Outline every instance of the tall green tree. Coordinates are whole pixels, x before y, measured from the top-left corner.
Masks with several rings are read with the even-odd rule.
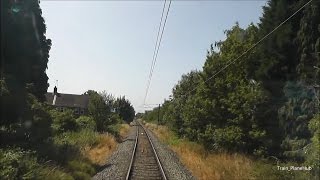
[[[308,85],[315,86],[313,85],[319,84],[320,74],[320,17],[320,1],[313,1],[310,5],[306,6],[303,11],[303,15],[300,21],[300,28],[297,34],[296,40],[299,47],[298,51],[300,56],[299,58],[299,62],[297,66],[297,72],[299,75],[299,80],[303,82]]]
[[[28,146],[43,143],[51,134],[51,118],[47,111],[47,108],[40,102],[44,101],[48,86],[48,79],[46,72],[51,44],[51,40],[46,38],[46,27],[39,4],[37,0],[14,1],[8,0],[3,0],[0,7],[1,19],[1,72],[0,89],[1,119],[0,123],[1,129],[0,131],[1,137],[8,137],[6,141],[0,143],[12,143],[19,145]]]
[[[272,136],[270,139],[270,152],[277,155],[281,150],[280,145],[285,136],[278,117],[278,111],[286,102],[286,98],[283,89],[287,81],[293,81],[297,79],[298,75],[296,71],[296,67],[298,63],[298,47],[296,43],[293,43],[297,33],[299,30],[299,23],[303,12],[300,11],[288,21],[280,26],[275,32],[271,34],[258,46],[257,51],[258,56],[256,60],[257,67],[254,71],[256,75],[256,79],[262,82],[262,85],[268,95],[267,102],[260,108],[261,118],[270,119],[266,125],[267,130]],[[258,33],[260,38],[265,36],[290,16],[302,6],[303,1],[277,0],[269,0],[267,6],[263,6],[263,15],[260,19],[260,23],[258,25],[259,29]]]
[[[112,124],[113,123],[108,120],[110,120],[109,117],[111,114],[111,110],[109,106],[108,107],[104,99],[98,92],[91,90],[90,90],[85,93],[85,94],[89,95],[89,103],[88,107],[89,115],[92,116],[96,123],[97,129],[97,130],[102,132],[103,131],[107,128],[107,126]]]
[[[118,98],[117,98],[114,103],[115,112],[120,116],[120,118],[124,120],[124,121],[129,123],[129,122],[133,121],[133,120],[135,116],[135,111],[129,100],[126,99],[125,96],[123,96]]]
[[[299,29],[296,33],[293,44],[297,46],[297,63],[295,70],[297,76],[295,80],[286,81],[283,91],[285,95],[286,103],[280,108],[279,115],[279,120],[284,133],[284,138],[282,145],[285,157],[292,159],[304,160],[306,155],[305,151],[311,142],[311,133],[308,127],[310,121],[319,110],[319,72],[318,67],[320,63],[319,57],[319,52],[320,48],[319,44],[320,40],[319,38],[320,26],[319,13],[320,1],[312,1],[302,12],[299,25]]]
[[[204,142],[215,148],[222,148],[228,150],[232,150],[252,152],[262,151],[265,138],[266,138],[266,132],[263,126],[265,122],[263,119],[259,119],[259,112],[258,108],[264,103],[266,97],[261,85],[251,70],[254,69],[255,64],[253,63],[256,57],[254,52],[242,57],[235,65],[231,65],[221,73],[215,75],[220,69],[228,64],[230,60],[234,60],[243,52],[250,48],[256,42],[258,30],[252,23],[247,29],[241,29],[237,23],[231,30],[226,31],[227,40],[215,43],[219,51],[215,52],[212,47],[207,57],[203,70],[203,83],[201,92],[202,102],[207,102],[202,109],[207,109],[207,115],[208,120],[203,133]]]
[[[1,101],[1,111],[2,120],[1,124],[8,124],[22,118],[30,109],[27,108],[27,94],[30,93],[37,97],[39,101],[44,101],[48,86],[46,71],[49,56],[49,52],[51,45],[51,40],[46,38],[46,28],[38,0],[17,1],[3,0],[1,3],[1,21],[2,26],[1,35],[1,87]]]

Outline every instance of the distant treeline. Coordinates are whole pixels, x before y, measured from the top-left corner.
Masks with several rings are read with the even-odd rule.
[[[182,76],[181,80],[175,86],[169,99],[164,101],[160,109],[160,122],[169,126],[179,137],[202,143],[208,150],[217,151],[240,152],[254,155],[258,157],[265,157],[274,156],[280,159],[306,163],[314,168],[314,175],[319,175],[320,151],[320,116],[319,112],[320,46],[320,1],[313,1],[268,37],[234,63],[223,69],[231,61],[235,60],[242,54],[270,32],[308,1],[270,0],[263,8],[263,14],[258,25],[251,24],[245,29],[239,27],[238,22],[229,30],[225,30],[226,40],[213,43],[208,51],[206,60],[201,71],[192,71]],[[156,108],[144,114],[144,120],[157,121],[159,108]],[[215,75],[220,70],[219,74]]]

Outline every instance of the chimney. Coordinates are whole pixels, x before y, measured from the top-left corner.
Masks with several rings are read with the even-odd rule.
[[[58,94],[56,85],[54,88],[54,90],[53,94],[56,95]]]
[[[53,100],[52,105],[55,105],[57,96],[58,94],[56,85],[54,88],[54,92],[53,93],[54,97]]]

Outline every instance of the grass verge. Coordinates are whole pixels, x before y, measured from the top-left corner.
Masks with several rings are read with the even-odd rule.
[[[263,180],[300,180],[305,179],[312,180],[316,180],[314,176],[312,176],[311,171],[280,171],[277,166],[285,167],[296,166],[294,167],[308,166],[308,165],[300,164],[293,162],[279,162],[263,159],[258,159],[247,155],[235,153],[229,153],[207,152],[202,145],[184,139],[180,139],[171,131],[167,127],[155,125],[156,124],[146,123],[147,127],[152,130],[155,134],[163,143],[168,144],[171,149],[176,153],[181,161],[192,173],[197,179],[204,180],[242,180],[246,179]]]
[[[169,146],[179,157],[182,162],[192,173],[197,179],[208,179],[212,180],[225,179],[227,180],[238,179],[241,177],[241,179],[252,179],[252,175],[250,173],[252,170],[252,161],[244,155],[238,154],[226,154],[228,153],[211,154],[206,152],[203,146],[199,145],[199,144],[182,139],[178,139],[167,127],[163,126],[159,126],[152,124],[147,123],[146,126],[151,129],[159,137],[161,141],[169,145]]]
[[[110,156],[116,149],[118,143],[115,137],[109,133],[105,133],[107,134],[99,134],[98,138],[96,143],[92,145],[88,145],[83,148],[81,152],[87,158],[94,164],[101,166],[105,165],[105,164],[107,160]],[[125,138],[127,135],[129,131],[130,126],[127,124],[120,124],[118,130],[117,130],[121,140]]]
[[[53,136],[51,140],[46,144],[44,144],[33,150],[28,150],[18,147],[10,147],[0,148],[0,179],[8,180],[15,179],[40,179],[57,180],[61,179],[65,180],[84,179],[89,179],[100,170],[107,161],[107,158],[115,151],[118,144],[115,135],[108,133],[101,134],[91,129],[82,129],[79,131],[69,131]],[[129,125],[122,124],[117,129],[116,135],[124,138],[129,130]]]
[[[115,139],[112,135],[108,134],[100,134],[98,138],[98,142],[95,145],[91,146],[84,146],[86,147],[81,150],[82,154],[87,158],[94,164],[99,165],[101,166],[105,164],[108,157],[110,156],[117,146],[117,143]]]

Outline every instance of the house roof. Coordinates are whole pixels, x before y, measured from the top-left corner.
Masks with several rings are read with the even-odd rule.
[[[58,93],[58,95],[55,102],[55,106],[72,107],[88,108],[89,98],[89,97],[90,96],[86,95],[66,94]],[[54,97],[54,94],[52,93],[46,93],[46,99],[47,103],[51,104],[52,105]]]

